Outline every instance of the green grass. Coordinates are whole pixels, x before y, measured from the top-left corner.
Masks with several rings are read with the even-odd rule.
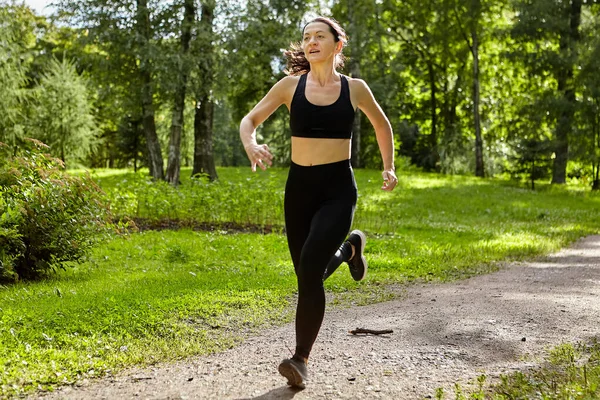
[[[72,267],[45,281],[0,288],[0,398],[69,382],[88,376],[97,376],[132,365],[146,365],[224,349],[264,326],[292,320],[296,282],[284,235],[181,230],[139,233],[116,238],[96,248],[87,263]],[[566,187],[546,187],[537,192],[511,186],[507,182],[416,173],[400,177],[400,185],[392,194],[380,191],[380,172],[357,170],[356,174],[360,196],[354,225],[370,233],[366,251],[370,267],[368,281],[357,285],[343,270],[326,282],[332,304],[364,304],[391,298],[386,284],[406,283],[418,280],[451,280],[493,270],[498,261],[530,258],[559,249],[580,237],[600,231],[600,195]],[[190,181],[184,169],[182,186],[177,190],[163,184],[151,184],[143,175],[120,171],[96,171],[92,174],[109,195],[116,215],[151,219],[283,226],[282,203],[286,172],[281,168],[253,174],[246,168],[220,168],[218,182]]]
[[[471,389],[456,385],[454,396],[455,400],[481,400],[485,399],[500,400],[525,399],[556,400],[570,399],[579,400],[598,399],[600,390],[600,345],[596,340],[591,343],[563,344],[556,347],[548,352],[539,366],[526,371],[519,371],[509,374],[501,375],[499,379],[492,382],[488,381],[486,375],[481,375]],[[442,400],[446,398],[443,389],[437,389],[436,398]]]
[[[33,387],[72,381],[81,377],[98,375],[124,366],[178,358],[193,354],[203,354],[230,346],[244,334],[264,324],[289,320],[288,298],[294,287],[293,273],[287,266],[287,248],[284,240],[278,235],[223,235],[216,233],[183,231],[179,232],[152,232],[116,239],[97,249],[86,264],[63,272],[53,279],[33,284],[17,284],[0,291],[1,316],[0,321],[0,369],[3,395],[19,392]]]

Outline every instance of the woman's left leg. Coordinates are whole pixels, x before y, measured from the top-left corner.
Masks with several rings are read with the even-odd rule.
[[[338,249],[331,258],[326,268],[322,279],[324,281],[330,277],[337,269],[343,262],[349,261],[353,254],[351,245],[348,241],[344,241]]]

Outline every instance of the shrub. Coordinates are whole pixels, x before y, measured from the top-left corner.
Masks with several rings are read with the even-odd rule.
[[[49,147],[38,141],[29,138],[16,150],[0,142],[0,282],[13,281],[20,279],[31,280],[43,276],[59,267],[64,268],[65,262],[79,262],[83,260],[87,252],[104,233],[108,233],[110,222],[109,208],[103,193],[89,176],[75,177],[67,174],[60,160],[48,156],[43,152]]]

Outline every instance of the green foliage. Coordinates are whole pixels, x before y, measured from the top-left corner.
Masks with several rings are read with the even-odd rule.
[[[109,216],[103,193],[89,177],[74,177],[65,173],[61,162],[43,153],[48,148],[39,141],[29,140],[14,154],[12,148],[0,143],[0,281],[13,281],[19,279],[34,279],[45,275],[68,262],[81,262],[98,237],[97,234],[106,231]]]
[[[111,210],[118,217],[140,218],[151,222],[166,221],[177,221],[181,223],[200,224],[204,223],[211,224],[234,223],[241,225],[274,226],[283,227],[283,192],[286,170],[278,168],[270,169],[268,173],[250,174],[248,169],[223,169],[223,175],[218,182],[211,182],[204,176],[189,178],[190,168],[182,168],[182,184],[175,188],[165,182],[153,182],[145,172],[119,174],[102,177],[102,171],[98,172],[97,180],[105,189],[111,204]]]
[[[65,60],[61,62],[55,59],[50,62],[47,71],[42,77],[35,91],[35,109],[33,127],[36,137],[50,146],[50,150],[55,157],[60,157],[63,162],[82,161],[89,155],[93,148],[96,137],[97,129],[92,113],[91,105],[85,82],[77,73],[74,64]]]
[[[0,141],[15,146],[23,136],[23,129],[24,117],[22,105],[27,100],[27,93],[24,88],[27,81],[26,74],[26,70],[21,56],[23,52],[18,43],[17,33],[12,23],[12,13],[10,9],[3,7],[0,3],[0,88],[2,88],[2,94],[0,98]]]
[[[52,58],[73,60],[78,72],[90,80],[91,95],[102,143],[86,161],[88,166],[148,166],[142,127],[141,93],[144,86],[138,68],[150,68],[157,128],[164,149],[166,143],[173,87],[172,70],[184,61],[199,71],[211,64],[215,69],[212,97],[215,103],[214,138],[215,159],[220,166],[243,165],[247,162],[238,135],[239,121],[283,74],[282,50],[298,37],[303,22],[318,13],[333,14],[350,34],[346,75],[356,63],[361,78],[365,79],[389,118],[396,134],[397,154],[410,158],[413,164],[452,174],[470,174],[474,169],[473,66],[471,50],[473,31],[479,36],[480,102],[486,176],[493,176],[521,168],[511,157],[523,139],[543,141],[557,131],[557,120],[562,118],[561,132],[568,137],[568,161],[587,164],[572,178],[600,186],[598,107],[599,11],[597,2],[582,1],[580,31],[569,40],[569,2],[508,0],[446,1],[332,1],[325,10],[318,1],[217,2],[215,10],[215,34],[210,41],[216,56],[210,58],[202,44],[208,43],[207,32],[196,31],[197,42],[186,60],[175,54],[181,22],[181,2],[165,4],[149,1],[151,39],[142,44],[136,30],[136,1],[79,0],[58,2],[60,28],[48,19],[36,16],[24,6],[0,6],[6,18],[0,40],[20,56],[4,60],[0,73],[2,88],[0,126],[7,128],[0,139],[10,144],[26,130],[27,115],[35,120],[35,109],[26,106],[27,92],[40,81]],[[289,159],[289,114],[283,106],[258,129],[257,136],[274,150],[276,165],[285,165]],[[374,132],[367,118],[361,118],[361,160],[369,169],[380,166],[380,156]],[[189,162],[193,141],[191,117],[197,104],[187,102],[182,165]],[[198,72],[188,81],[190,94],[205,83],[206,75]]]
[[[531,183],[531,189],[535,190],[535,181],[541,179],[546,178],[550,175],[551,167],[552,143],[547,140],[532,138],[530,139],[522,138],[515,147],[515,160],[508,169],[513,177],[518,179],[523,177]]]
[[[598,206],[598,196],[586,197],[569,190],[549,190],[547,185],[538,184],[539,197],[502,181],[482,180],[473,178],[426,174],[399,170],[400,183],[397,190],[389,194],[380,190],[381,176],[377,170],[356,170],[355,174],[359,190],[359,198],[354,222],[357,227],[371,233],[410,236],[433,229],[442,233],[451,244],[458,233],[477,239],[482,243],[487,239],[500,240],[490,226],[505,220],[514,227],[507,232],[506,243],[513,243],[513,234],[548,236],[548,223],[566,221],[585,230],[593,229],[593,221],[599,221],[594,208]],[[195,224],[207,223],[211,224],[234,223],[238,225],[271,226],[284,228],[282,208],[287,169],[271,168],[266,172],[251,173],[248,167],[240,168],[220,168],[218,172],[221,180],[211,183],[203,179],[189,179],[189,173],[183,172],[181,185],[177,188],[158,182],[154,183],[141,173],[98,170],[92,174],[111,200],[111,207],[116,216],[146,219],[154,221],[177,221]],[[569,210],[563,207],[562,203],[570,204]],[[392,207],[395,203],[403,206]]]

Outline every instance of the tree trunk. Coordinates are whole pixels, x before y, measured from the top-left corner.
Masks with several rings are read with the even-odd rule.
[[[552,183],[558,184],[562,184],[566,183],[566,171],[568,159],[569,139],[569,134],[572,129],[572,124],[576,101],[573,76],[575,49],[575,45],[579,38],[579,27],[581,20],[581,14],[582,0],[572,0],[569,12],[569,30],[563,33],[560,38],[560,51],[565,60],[564,66],[558,72],[558,89],[565,101],[559,114],[555,134],[555,157],[554,161]]]
[[[133,155],[134,169],[134,173],[137,173],[138,167],[138,147],[139,145],[138,140],[139,142],[139,137],[137,133],[137,124],[135,127],[136,129],[134,139],[134,150]]]
[[[350,73],[352,78],[360,78],[360,43],[359,24],[357,19],[360,14],[356,9],[356,0],[348,0],[349,35],[352,39],[350,62]],[[351,157],[353,166],[357,168],[362,167],[361,152],[361,112],[357,110],[354,118],[352,130]]]
[[[594,142],[593,148],[594,154],[598,154],[600,147],[600,114],[597,113],[595,122],[594,131],[594,139],[593,144]],[[596,159],[594,164],[592,162],[593,172],[593,179],[592,190],[600,190],[600,160]],[[596,101],[597,106],[599,101]],[[598,109],[598,107],[595,108]]]
[[[531,181],[531,187],[532,191],[535,190],[535,161],[532,162],[532,163],[530,175]]]
[[[444,122],[444,134],[440,148],[443,146],[444,151],[439,152],[441,159],[443,154],[444,159],[455,156],[451,152],[453,142],[460,141],[460,131],[457,127],[457,122],[459,118],[457,114],[461,84],[463,79],[464,69],[467,63],[462,63],[461,67],[457,70],[456,80],[450,90],[447,83],[444,84],[445,88],[442,91],[447,94],[444,98],[443,116]],[[448,82],[447,78],[444,82]]]
[[[483,156],[483,143],[481,130],[480,113],[480,96],[479,65],[479,46],[477,29],[479,25],[478,23],[480,4],[480,0],[473,0],[473,16],[471,33],[472,43],[473,69],[473,108],[475,135],[475,155],[476,160],[475,176],[484,178],[485,174]]]
[[[208,175],[210,182],[218,179],[214,161],[212,141],[212,132],[214,105],[208,94],[204,99],[201,99],[195,111],[194,128],[195,138],[194,161],[192,176],[199,174],[204,174]]]
[[[218,179],[214,161],[212,136],[214,107],[211,97],[214,70],[213,72],[214,46],[212,45],[213,35],[213,25],[215,2],[211,0],[203,3],[202,10],[202,16],[199,29],[199,40],[203,41],[201,48],[204,58],[199,65],[199,72],[203,79],[202,85],[196,93],[197,105],[195,113],[194,130],[195,143],[194,150],[194,162],[192,176],[199,174],[208,174],[210,181]]]
[[[429,138],[429,147],[430,155],[426,167],[429,170],[436,170],[439,160],[439,156],[437,142],[437,88],[435,80],[435,70],[432,62],[428,60],[428,71],[430,88],[431,94],[430,103],[431,125],[431,132]]]
[[[174,98],[174,102],[170,135],[166,180],[172,185],[176,187],[179,183],[181,163],[181,141],[183,126],[184,113],[186,90],[189,73],[189,69],[187,57],[189,52],[191,37],[191,33],[194,22],[196,10],[193,0],[185,0],[184,7],[184,15],[182,23],[181,46],[181,56],[179,60],[179,72]]]
[[[151,35],[151,28],[147,0],[137,0],[136,21],[139,44],[140,57],[138,69],[142,84],[141,93],[142,111],[143,115],[142,120],[148,148],[148,163],[151,176],[156,180],[160,180],[164,179],[164,171],[162,155],[160,144],[156,131],[155,120],[155,115],[153,101],[153,86],[150,61],[148,53],[148,45]]]

